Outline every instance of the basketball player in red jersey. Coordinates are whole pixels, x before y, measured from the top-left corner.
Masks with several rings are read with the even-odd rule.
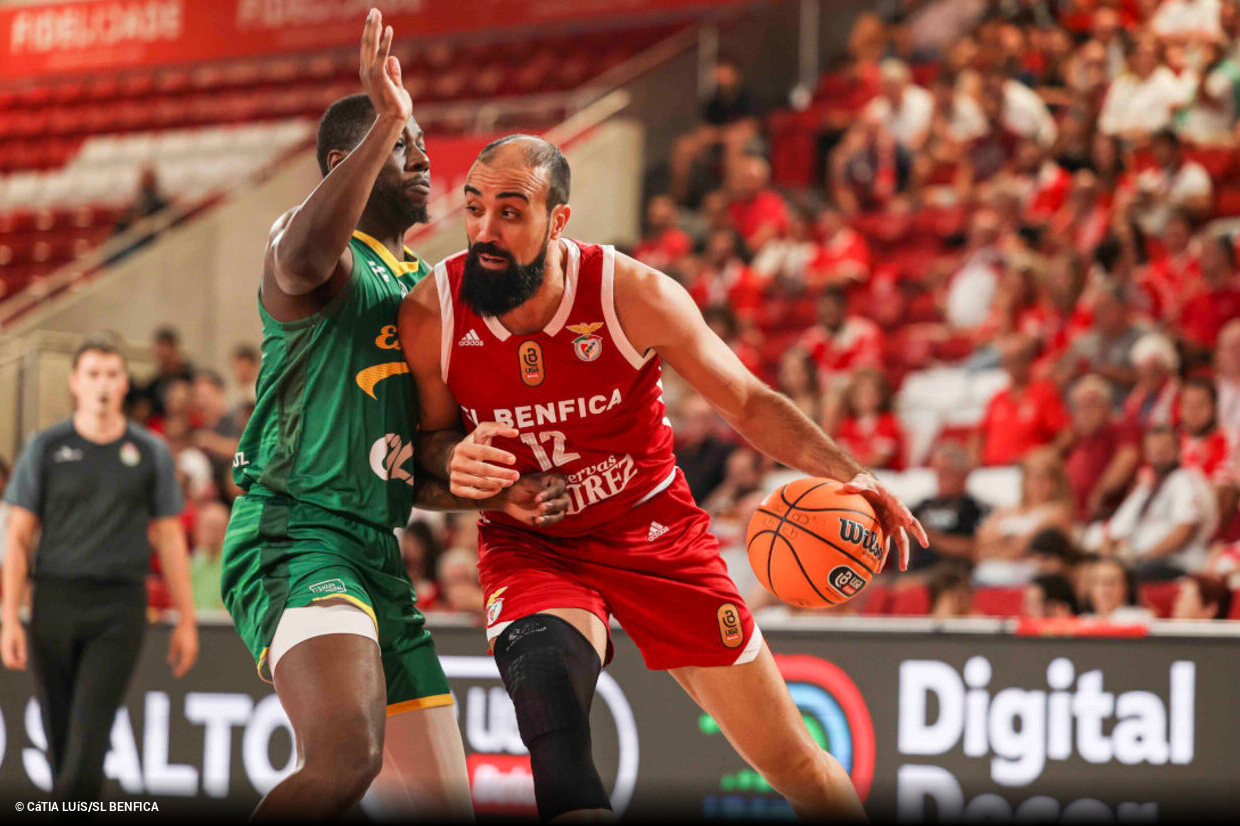
[[[554,470],[568,477],[572,500],[568,516],[555,526],[524,526],[500,513],[485,512],[480,528],[480,577],[487,601],[487,634],[530,755],[540,817],[608,815],[611,806],[591,757],[588,713],[597,678],[610,653],[607,623],[610,614],[626,629],[651,669],[668,670],[718,725],[739,753],[804,817],[865,815],[844,768],[812,740],[760,633],[719,556],[707,515],[695,505],[673,455],[673,436],[661,398],[660,361],[665,360],[756,448],[807,475],[843,480],[869,500],[906,566],[909,529],[925,545],[925,532],[905,507],[785,398],[752,375],[707,325],[686,291],[669,277],[607,247],[567,239],[569,168],[557,147],[533,136],[510,136],[483,148],[465,182],[467,250],[448,258],[403,301],[398,330],[419,390],[423,428],[452,430],[463,420],[470,433],[443,470],[457,495],[487,497],[525,472]]]

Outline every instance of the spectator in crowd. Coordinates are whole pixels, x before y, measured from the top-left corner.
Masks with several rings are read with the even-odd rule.
[[[1087,576],[1087,597],[1082,614],[1118,624],[1133,624],[1146,623],[1153,619],[1153,614],[1147,609],[1138,605],[1137,582],[1131,570],[1120,560],[1113,558],[1103,558],[1095,561],[1090,565]]]
[[[1160,239],[1163,248],[1160,254],[1154,253],[1148,265],[1139,271],[1137,281],[1152,300],[1152,315],[1161,320],[1173,322],[1179,318],[1186,298],[1199,289],[1201,276],[1201,264],[1198,245],[1193,237],[1193,220],[1185,210],[1176,209],[1170,212]]]
[[[664,193],[651,198],[647,204],[645,234],[633,253],[633,257],[654,268],[665,271],[692,251],[693,243],[691,237],[680,227],[679,208],[674,199]]]
[[[1089,327],[1073,340],[1055,367],[1056,378],[1063,385],[1084,374],[1094,374],[1108,383],[1108,406],[1121,400],[1134,384],[1136,376],[1131,359],[1133,346],[1142,335],[1143,329],[1132,321],[1129,301],[1118,286],[1109,284],[1101,287],[1095,294],[1092,310],[1092,319]]]
[[[1218,335],[1226,322],[1240,317],[1240,279],[1236,275],[1234,242],[1226,235],[1205,238],[1201,255],[1201,283],[1185,303],[1177,325],[1191,364],[1208,362],[1217,343]]]
[[[162,189],[155,169],[151,165],[141,168],[138,178],[136,192],[132,201],[118,217],[115,227],[115,233],[120,234],[142,220],[162,211],[172,203]]]
[[[1221,0],[1162,0],[1149,21],[1150,31],[1166,43],[1188,43],[1196,41],[1212,42],[1221,40],[1224,34],[1221,25]]]
[[[946,619],[972,616],[973,588],[970,580],[968,563],[957,561],[945,561],[939,563],[929,572],[926,582],[930,604],[930,616],[939,619]]]
[[[1201,68],[1190,106],[1181,115],[1177,128],[1179,135],[1195,144],[1226,146],[1231,142],[1237,118],[1236,100],[1240,90],[1240,63],[1225,50],[1221,42],[1207,42],[1196,46],[1200,57]]]
[[[724,479],[728,457],[735,448],[735,444],[721,439],[717,431],[717,416],[706,400],[695,392],[683,396],[679,406],[675,430],[677,464],[684,473],[694,499],[698,502],[704,502]]]
[[[1173,344],[1168,338],[1160,333],[1151,332],[1143,335],[1133,345],[1130,357],[1136,372],[1137,381],[1124,403],[1122,413],[1125,423],[1143,430],[1155,426],[1169,426],[1178,422],[1181,384],[1177,374],[1179,367],[1179,357]]]
[[[719,171],[728,160],[742,153],[758,133],[758,110],[746,85],[740,65],[729,57],[722,57],[717,60],[712,73],[713,92],[703,105],[699,123],[695,130],[678,138],[672,150],[671,171],[671,191],[677,201],[695,206],[703,193],[720,180]]]
[[[789,217],[788,207],[782,196],[770,186],[771,169],[769,164],[763,157],[755,155],[742,155],[729,164],[727,186],[729,198],[728,212],[733,226],[740,234],[747,248],[751,251],[759,250],[769,241],[787,232]]]
[[[436,579],[441,585],[439,608],[466,614],[480,620],[484,615],[484,596],[478,581],[477,558],[476,550],[458,543],[440,557]]]
[[[763,312],[763,286],[741,256],[741,244],[736,231],[729,229],[714,230],[710,235],[701,268],[687,288],[700,308],[730,306],[737,314],[753,316]]]
[[[1126,57],[1126,70],[1113,80],[1106,94],[1098,122],[1100,132],[1137,143],[1149,135],[1170,128],[1175,111],[1188,102],[1190,90],[1164,62],[1160,45],[1152,35],[1142,33],[1131,38]]]
[[[737,520],[748,517],[760,502],[765,494],[761,484],[766,460],[751,448],[741,446],[732,451],[727,458],[724,479],[700,505],[715,520]]]
[[[817,365],[825,391],[836,393],[851,371],[864,368],[878,368],[882,361],[882,335],[878,326],[867,318],[849,313],[846,293],[838,287],[824,290],[817,300],[818,323],[801,337],[800,343]]]
[[[1186,573],[1201,570],[1206,563],[1209,539],[1215,529],[1217,518],[1214,494],[1198,470],[1181,467],[1178,437],[1169,427],[1154,427],[1146,432],[1143,441],[1143,456],[1150,469],[1141,474],[1136,485],[1103,530],[1101,549],[1104,554],[1114,556],[1133,566],[1135,574],[1142,580],[1173,579]]]
[[[1002,224],[999,214],[991,208],[981,208],[972,216],[967,245],[959,267],[951,277],[947,289],[943,311],[947,325],[962,331],[980,326],[987,319],[998,285],[999,277],[1005,266],[1004,256],[1000,247]]]
[[[829,160],[828,187],[833,200],[845,215],[854,216],[864,211],[883,208],[892,201],[895,195],[907,188],[912,173],[912,157],[886,129],[878,116],[864,112],[832,151]]]
[[[230,356],[230,364],[234,387],[234,391],[229,398],[229,415],[238,421],[247,420],[256,400],[256,385],[261,363],[261,356],[258,349],[248,344],[238,344],[233,349]]]
[[[909,570],[923,570],[947,559],[972,560],[975,552],[975,534],[986,513],[986,507],[968,492],[966,487],[971,467],[967,450],[958,442],[940,442],[931,453],[930,463],[937,480],[937,494],[915,506],[913,512],[926,530],[929,546],[911,555]]]
[[[1049,379],[1035,379],[1031,372],[1037,345],[1036,341],[1027,336],[1016,334],[1003,339],[999,344],[1002,364],[1010,379],[1009,385],[994,396],[988,404],[972,445],[977,464],[992,465],[1014,464],[1031,449],[1054,441],[1068,424],[1068,415],[1057,388]]]
[[[192,405],[199,419],[192,437],[193,444],[207,456],[211,463],[213,479],[217,489],[222,492],[227,490],[234,458],[244,426],[228,415],[226,408],[225,384],[223,378],[213,370],[204,369],[198,371],[194,379]]]
[[[1184,468],[1196,469],[1212,484],[1229,484],[1233,477],[1233,462],[1236,456],[1237,444],[1233,435],[1219,427],[1218,416],[1217,391],[1213,382],[1208,378],[1194,377],[1185,382],[1181,397],[1180,462]]]
[[[225,611],[221,593],[222,559],[222,547],[230,513],[227,507],[217,502],[209,502],[196,509],[193,535],[194,543],[189,559],[190,577],[194,603],[198,610]]]
[[[996,509],[982,523],[977,530],[975,582],[986,585],[1011,585],[1026,582],[1033,574],[1035,566],[1029,555],[1031,541],[1043,528],[1056,527],[1066,532],[1072,529],[1074,508],[1065,468],[1056,451],[1049,446],[1028,451],[1021,462],[1021,495],[1018,505]]]
[[[1108,517],[1118,505],[1132,480],[1140,461],[1140,435],[1136,429],[1112,418],[1112,389],[1102,377],[1090,374],[1080,379],[1072,386],[1070,398],[1071,406],[1071,428],[1065,431],[1064,450],[1066,470],[1073,494],[1077,518],[1087,522]]]
[[[1182,209],[1196,222],[1207,217],[1212,206],[1213,186],[1207,171],[1199,162],[1185,158],[1179,137],[1171,129],[1162,129],[1155,134],[1150,143],[1155,165],[1138,172],[1131,187],[1123,187],[1116,195],[1120,213],[1128,215],[1147,236],[1158,236],[1162,234],[1174,209]]]
[[[1220,428],[1240,437],[1240,318],[1236,318],[1224,325],[1219,335],[1214,357],[1215,379],[1218,396],[1218,420]]]
[[[845,223],[842,213],[834,206],[824,206],[818,210],[816,217],[816,229],[819,241],[805,271],[805,286],[813,291],[826,287],[849,286],[866,282],[869,278],[871,267],[871,256],[868,243],[863,235]]]
[[[902,470],[905,465],[905,441],[903,429],[891,409],[892,395],[886,379],[880,370],[862,369],[854,372],[843,395],[842,405],[844,416],[837,427],[831,428],[834,438],[862,464],[871,468]]]
[[[778,389],[813,421],[821,421],[823,416],[822,393],[819,381],[817,366],[811,356],[803,347],[795,346],[789,348],[780,356],[778,374]]]
[[[928,91],[914,83],[908,66],[896,58],[886,58],[878,65],[881,81],[880,94],[872,99],[866,108],[865,114],[876,119],[904,150],[914,155],[921,149],[927,138],[934,108],[934,99]]]
[[[1059,527],[1050,527],[1041,530],[1034,534],[1029,543],[1029,554],[1038,575],[1061,575],[1071,579],[1083,559],[1083,555],[1064,531]]]
[[[439,562],[443,552],[442,545],[430,520],[443,514],[428,513],[425,518],[414,518],[404,528],[397,531],[402,561],[414,586],[419,609],[424,611],[440,609],[441,592],[439,586],[432,577],[432,572],[439,570]]]
[[[188,382],[193,379],[194,371],[193,366],[182,353],[180,335],[172,326],[161,326],[154,331],[152,352],[156,370],[155,375],[145,384],[135,385],[135,391],[130,395],[133,406],[133,417],[142,421],[151,416],[161,417],[166,413],[165,404],[168,384],[178,380]]]
[[[1035,619],[1065,619],[1077,616],[1080,612],[1075,592],[1071,583],[1067,578],[1059,574],[1043,574],[1034,578],[1024,589],[1021,617]]]
[[[1226,583],[1217,577],[1201,574],[1193,574],[1179,579],[1175,599],[1172,606],[1171,618],[1181,620],[1208,620],[1229,618],[1232,604],[1232,594]]]

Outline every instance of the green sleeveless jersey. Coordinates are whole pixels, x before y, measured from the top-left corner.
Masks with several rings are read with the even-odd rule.
[[[406,261],[399,261],[378,241],[357,230],[350,242],[354,262],[349,282],[325,309],[311,317],[287,323],[274,320],[258,302],[263,329],[262,357],[255,410],[242,435],[234,461],[233,479],[244,491],[257,495],[277,495],[318,506],[385,529],[405,525],[413,503],[413,438],[419,418],[415,387],[400,347],[396,324],[401,299],[432,270],[406,248]]]

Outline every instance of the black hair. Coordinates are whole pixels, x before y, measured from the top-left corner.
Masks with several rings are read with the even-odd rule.
[[[1031,583],[1042,591],[1045,600],[1059,602],[1067,605],[1073,616],[1080,614],[1080,606],[1075,592],[1071,584],[1064,576],[1057,574],[1049,574],[1035,577]]]
[[[175,328],[168,326],[161,326],[154,331],[153,336],[153,340],[157,343],[163,344],[178,345],[180,342],[180,335]]]
[[[926,585],[932,608],[943,595],[949,591],[963,588],[971,590],[971,577],[972,565],[962,560],[946,560],[936,564],[927,574]]]
[[[1176,131],[1168,127],[1155,131],[1151,137],[1151,143],[1164,142],[1177,149],[1181,146],[1180,138]]]
[[[261,361],[261,357],[257,348],[249,344],[238,344],[233,349],[231,355],[232,359],[242,359],[257,362]]]
[[[1041,530],[1034,534],[1029,544],[1031,554],[1046,556],[1058,559],[1067,564],[1074,564],[1081,559],[1081,553],[1073,544],[1070,538],[1059,528],[1050,527]]]
[[[523,159],[532,169],[544,168],[548,170],[549,184],[547,198],[548,212],[555,207],[567,203],[570,195],[571,175],[569,164],[560,149],[554,144],[540,137],[526,134],[514,134],[492,141],[480,151],[477,160],[483,163],[488,163],[499,149],[508,144],[521,141],[523,145]]]
[[[338,99],[327,108],[319,122],[316,147],[316,155],[321,172],[325,177],[329,172],[328,155],[332,150],[351,151],[360,142],[375,119],[376,115],[373,104],[368,95],[363,92]]]
[[[76,370],[83,356],[90,352],[118,356],[124,365],[126,361],[125,357],[114,340],[106,336],[100,335],[87,337],[74,351],[71,362],[71,369]]]
[[[226,385],[222,376],[215,370],[208,368],[201,368],[195,371],[195,379],[201,379],[205,380],[222,391],[225,389]]]

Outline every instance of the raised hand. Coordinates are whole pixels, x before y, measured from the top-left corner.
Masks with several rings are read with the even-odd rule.
[[[359,74],[364,89],[372,101],[377,117],[393,117],[403,122],[412,116],[412,103],[410,93],[403,87],[399,60],[389,53],[393,37],[393,27],[383,25],[381,12],[373,7],[366,18],[360,47]]]
[[[922,526],[901,501],[872,475],[868,473],[859,473],[842,488],[842,492],[861,494],[872,506],[885,535],[893,541],[898,549],[900,570],[907,570],[910,552],[910,546],[907,532],[911,531],[922,547],[928,547],[928,539]],[[884,549],[883,565],[886,560],[886,549]]]

